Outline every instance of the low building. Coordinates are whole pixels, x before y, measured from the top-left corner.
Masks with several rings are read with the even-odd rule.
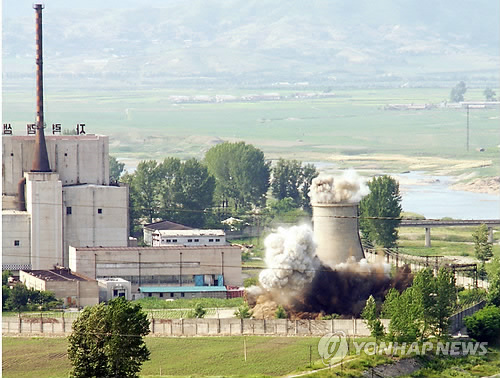
[[[149,246],[153,245],[153,241],[152,235],[154,232],[166,230],[192,230],[192,228],[184,225],[165,220],[163,221],[147,224],[143,226],[143,231],[144,243]]]
[[[143,298],[143,287],[188,287],[192,286],[205,287],[242,286],[241,251],[239,247],[227,245],[199,246],[191,246],[171,245],[173,246],[144,247],[70,247],[70,267],[74,272],[97,279],[106,278],[121,278],[131,283],[132,294],[131,299]]]
[[[123,297],[128,300],[132,299],[131,288],[131,283],[128,281],[121,278],[105,278],[97,280],[99,288],[99,302],[105,302],[119,297]]]
[[[213,298],[227,298],[227,289],[223,286],[161,286],[155,287],[146,286],[144,287],[139,287],[139,291],[143,294],[144,297],[155,297],[164,299],[195,298],[200,298],[204,297]]]
[[[190,230],[159,230],[152,233],[152,246],[166,246],[171,245],[194,246],[201,246],[222,245],[226,245],[226,240],[225,231],[218,229],[192,229]]]
[[[20,271],[20,280],[29,288],[37,290],[53,292],[56,298],[63,300],[66,307],[83,307],[97,304],[99,301],[99,293],[97,281],[80,274],[75,273],[66,268],[61,269],[43,270]]]

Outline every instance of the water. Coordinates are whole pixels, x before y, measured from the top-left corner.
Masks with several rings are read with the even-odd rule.
[[[400,189],[402,196],[402,205],[403,211],[418,213],[430,219],[439,219],[445,217],[449,217],[457,219],[500,219],[500,196],[496,195],[455,190],[451,189],[451,185],[454,183],[453,177],[447,176],[438,176],[428,175],[423,172],[414,171],[402,174],[389,174],[400,181]],[[339,175],[343,172],[332,163],[324,162],[312,162],[320,171],[328,174]],[[371,172],[363,171],[365,175],[372,176],[381,172]]]
[[[500,196],[488,194],[453,190],[449,187],[453,182],[452,178],[448,176],[435,176],[425,175],[420,172],[410,172],[410,173],[398,175],[401,179],[400,189],[402,193],[402,206],[404,211],[415,212],[423,215],[427,218],[437,218],[450,217],[458,219],[496,219],[500,218]],[[409,181],[407,185],[403,183]]]

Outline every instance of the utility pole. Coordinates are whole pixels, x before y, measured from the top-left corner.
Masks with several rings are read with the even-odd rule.
[[[467,139],[466,144],[467,152],[469,152],[469,105],[467,105]]]

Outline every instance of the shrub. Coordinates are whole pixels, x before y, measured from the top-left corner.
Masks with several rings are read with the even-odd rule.
[[[474,314],[465,318],[464,321],[468,331],[469,336],[481,342],[500,342],[500,308],[493,306],[487,306]]]

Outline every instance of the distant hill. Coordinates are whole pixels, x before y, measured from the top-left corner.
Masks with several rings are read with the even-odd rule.
[[[118,85],[128,84],[157,85],[216,85],[220,83],[240,86],[305,83],[337,86],[346,83],[364,85],[428,85],[465,79],[469,82],[496,82],[498,78],[500,2],[489,0],[440,1],[428,0],[354,0],[288,1],[266,0],[195,0],[189,1],[117,0],[73,2],[61,0],[47,0],[44,16],[45,73],[59,83],[81,82],[85,77],[97,85],[101,82],[114,82]],[[3,67],[5,84],[9,85],[34,75],[34,12],[31,8],[31,1],[9,1],[3,1]]]

